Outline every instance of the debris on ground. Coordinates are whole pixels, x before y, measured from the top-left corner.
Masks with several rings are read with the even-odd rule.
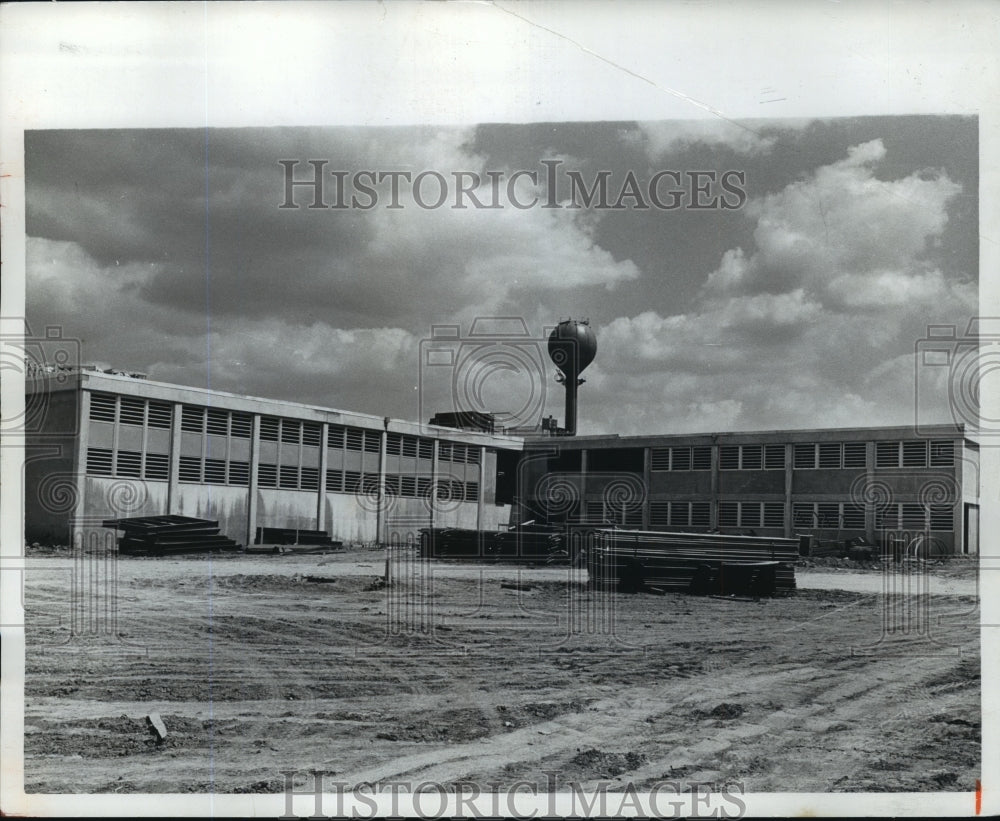
[[[147,715],[147,721],[155,734],[156,734],[158,741],[162,741],[166,739],[167,735],[167,729],[159,714],[156,712]]]

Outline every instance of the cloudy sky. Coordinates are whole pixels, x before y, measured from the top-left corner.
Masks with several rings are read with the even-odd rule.
[[[929,324],[966,324],[978,307],[978,121],[969,117],[898,116],[849,119],[727,122],[606,122],[454,127],[213,129],[33,131],[25,134],[27,205],[27,313],[32,329],[56,324],[83,341],[84,360],[147,373],[153,379],[412,419],[455,408],[451,396],[476,393],[452,368],[428,365],[426,345],[434,324],[459,324],[456,362],[476,351],[468,337],[475,317],[521,317],[530,336],[515,341],[528,352],[547,327],[566,317],[589,318],[600,348],[580,393],[580,433],[653,433],[912,423],[914,415],[914,349]],[[312,192],[296,189],[297,208],[279,208],[285,198],[283,159],[298,159],[297,178],[312,175],[306,159],[326,160],[325,203],[337,199],[333,172],[384,171],[437,172],[450,188],[442,207],[421,207],[404,179],[394,209],[388,179],[376,187],[377,202],[348,185],[347,208],[310,208]],[[544,398],[544,411],[562,417],[562,395],[550,363],[537,375],[488,368],[480,373],[482,407],[503,413]],[[569,192],[568,170],[589,186],[605,171],[611,206],[632,174],[640,196],[622,197],[621,208],[567,208]],[[456,171],[481,175],[478,201],[500,207],[454,209]],[[680,174],[659,178],[661,202],[685,187],[679,207],[667,211],[648,201],[648,181],[661,170]],[[945,384],[937,373],[921,374],[921,391],[931,389],[939,420],[947,420]],[[705,195],[690,194],[691,171],[715,172]],[[559,161],[555,191],[549,189],[542,161]],[[745,197],[725,192],[718,182],[727,170],[745,175],[728,179]],[[436,178],[420,189],[425,206],[438,199]],[[738,207],[693,208],[712,200]]]

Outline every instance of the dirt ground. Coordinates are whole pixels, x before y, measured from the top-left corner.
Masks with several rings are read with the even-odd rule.
[[[631,782],[640,790],[664,779],[743,784],[745,791],[969,791],[980,776],[980,669],[975,574],[955,566],[902,573],[816,565],[797,569],[799,588],[792,596],[759,601],[589,591],[584,570],[425,563],[409,555],[395,558],[387,587],[381,551],[324,555],[71,559],[52,553],[29,558],[25,581],[27,651],[25,694],[25,779],[27,792],[281,792],[286,771],[326,770],[348,784],[410,778],[441,783],[471,781],[494,787],[523,780],[556,786]],[[145,719],[155,711],[168,729],[159,741]]]

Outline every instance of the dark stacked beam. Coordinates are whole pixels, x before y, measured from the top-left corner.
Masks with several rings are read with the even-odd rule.
[[[794,565],[799,556],[799,540],[792,539],[714,534],[676,533],[598,529],[593,532],[593,543],[588,552],[587,562],[591,583],[600,587],[616,585],[623,590],[657,589],[662,590],[682,590],[700,594],[741,595],[766,595],[793,590],[795,586]]]
[[[568,560],[563,546],[563,531],[538,525],[522,527],[496,533],[493,542],[493,550],[497,560],[507,562],[513,561],[530,562],[564,563]]]
[[[426,558],[438,558],[462,561],[535,563],[566,563],[568,559],[564,544],[563,529],[536,525],[531,525],[505,531],[481,531],[473,529],[447,528],[425,528],[421,530],[421,555]]]
[[[120,553],[136,555],[162,555],[223,550],[230,551],[241,549],[241,545],[219,532],[218,521],[173,515],[104,520],[101,525],[121,531],[123,535],[119,537],[118,548]]]
[[[492,545],[495,532],[456,528],[425,528],[420,530],[421,536],[421,555],[426,558],[441,558],[476,561],[491,560],[493,552]]]
[[[266,527],[258,527],[256,533],[255,544],[282,545],[302,545],[330,547],[343,545],[340,541],[333,541],[326,531],[301,529]]]

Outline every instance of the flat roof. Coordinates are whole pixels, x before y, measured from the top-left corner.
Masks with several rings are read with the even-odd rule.
[[[688,433],[636,434],[632,435],[608,434],[579,435],[570,437],[530,436],[525,438],[525,449],[558,447],[562,449],[644,447],[663,443],[710,444],[721,442],[728,444],[822,441],[843,441],[867,439],[930,438],[954,439],[961,438],[976,446],[976,440],[965,430],[965,425],[941,424],[914,426],[885,426],[830,428],[816,428]]]
[[[46,389],[53,391],[71,391],[79,389],[113,393],[163,401],[222,408],[272,416],[294,417],[301,420],[346,425],[396,433],[442,438],[467,443],[521,451],[523,444],[523,437],[451,428],[291,401],[232,393],[95,371],[83,370],[51,374],[46,380],[32,379],[25,387],[35,386],[37,391],[47,382]]]
[[[569,436],[517,435],[457,429],[285,400],[253,396],[88,370],[52,373],[41,380],[36,378],[26,383],[26,388],[46,386],[46,390],[61,391],[81,389],[97,390],[174,402],[222,407],[275,416],[292,416],[305,420],[350,425],[412,435],[432,436],[477,444],[500,446],[515,450],[552,448],[569,449],[655,446],[669,443],[706,444],[774,443],[790,441],[841,441],[853,439],[938,438],[962,438],[972,446],[979,446],[975,435],[962,424],[947,423],[915,426],[889,426],[766,430],[689,433],[632,434],[598,434]]]

